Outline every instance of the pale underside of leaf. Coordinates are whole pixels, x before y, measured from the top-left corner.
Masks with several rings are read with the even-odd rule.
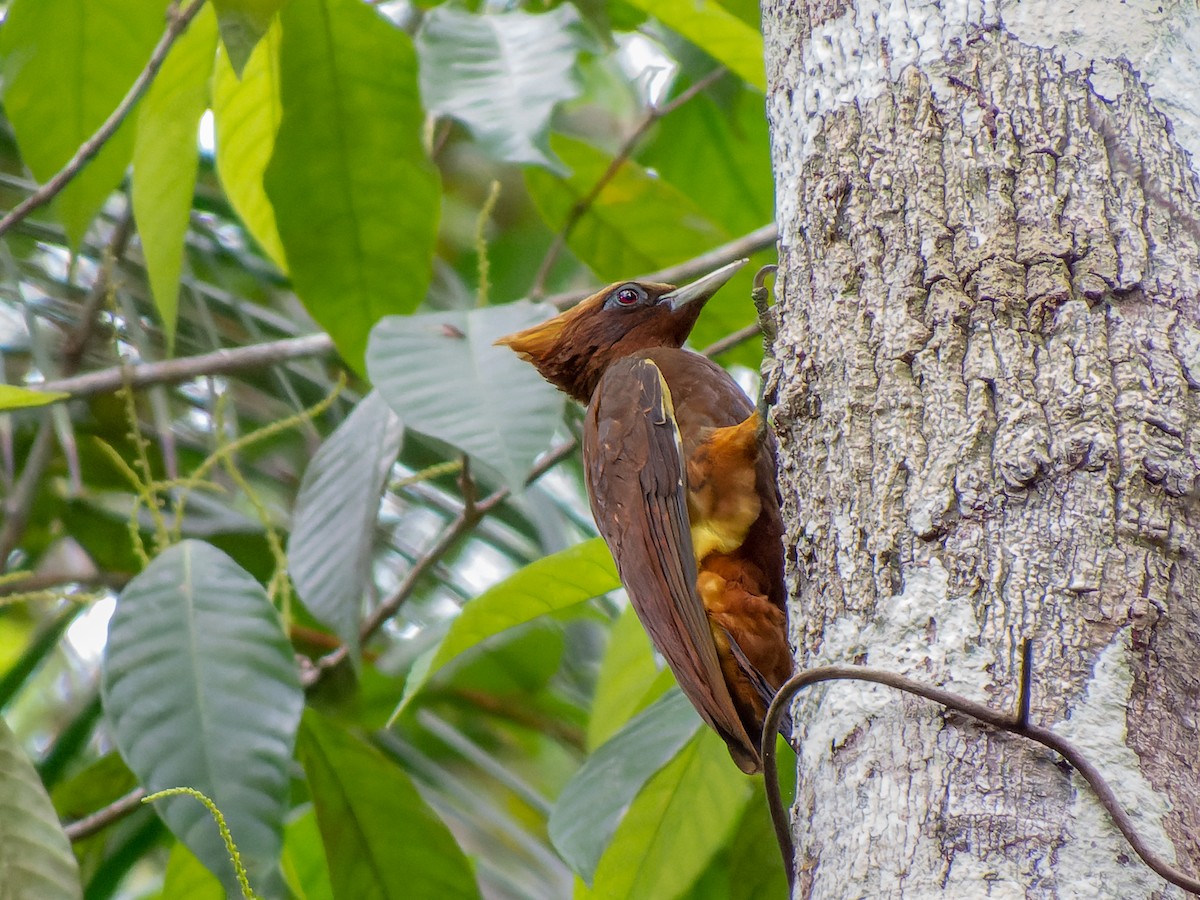
[[[40,900],[75,900],[82,896],[79,870],[75,857],[39,775],[4,720],[0,718],[0,898],[36,898]]]
[[[226,818],[253,880],[270,885],[275,879],[287,802],[288,770],[303,700],[294,658],[277,614],[261,585],[225,554],[206,543],[189,539],[162,552],[122,592],[110,625],[102,678],[104,707],[120,753],[149,792],[180,786],[195,788],[213,799]],[[168,826],[230,889],[237,889],[225,848],[205,808],[189,798],[179,797],[154,804]]]
[[[375,390],[365,397],[322,445],[305,470],[297,500],[288,547],[289,571],[301,600],[319,621],[333,628],[357,659],[363,595],[368,581],[379,503],[387,476],[399,451],[403,430],[401,422]]]
[[[492,346],[495,339],[546,318],[549,308],[519,303],[468,311],[451,311],[383,319],[372,333],[367,355],[368,372],[376,387],[408,427],[451,444],[498,475],[513,490],[521,490],[537,456],[547,449],[562,416],[564,397],[542,379],[535,370],[507,348]]]

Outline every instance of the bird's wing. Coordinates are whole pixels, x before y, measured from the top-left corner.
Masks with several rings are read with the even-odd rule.
[[[738,716],[722,672],[708,618],[696,589],[697,569],[691,540],[684,457],[668,388],[656,364],[645,358],[629,358],[610,366],[594,393],[585,424],[584,461],[592,510],[599,530],[613,553],[624,587],[654,645],[666,659],[683,690],[702,717],[726,742],[738,766],[749,773],[760,770],[759,753]]]

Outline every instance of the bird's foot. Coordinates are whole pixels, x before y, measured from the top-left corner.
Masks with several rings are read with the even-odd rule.
[[[762,338],[764,355],[761,373],[761,386],[757,405],[759,428],[764,434],[768,426],[769,408],[775,399],[779,379],[778,366],[774,351],[774,345],[777,335],[777,320],[775,311],[769,303],[769,290],[766,285],[766,278],[777,273],[777,265],[767,265],[759,269],[755,276],[751,297],[757,311]]]

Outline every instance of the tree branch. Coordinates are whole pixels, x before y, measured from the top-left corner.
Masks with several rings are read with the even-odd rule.
[[[76,152],[58,173],[0,220],[0,236],[5,233],[34,210],[46,204],[60,192],[111,137],[147,88],[161,67],[171,47],[202,7],[206,0],[195,0],[182,10],[174,5],[168,14],[168,24],[146,65],[122,100],[102,125]]]
[[[768,805],[791,888],[795,874],[795,849],[787,813],[780,795],[776,754],[776,735],[785,712],[798,692],[817,683],[834,680],[851,680],[875,683],[922,697],[998,729],[1027,738],[1055,751],[1082,776],[1133,849],[1146,865],[1166,880],[1194,894],[1200,895],[1200,879],[1183,872],[1159,857],[1136,830],[1129,816],[1099,771],[1072,742],[1047,728],[1028,723],[1032,655],[1030,641],[1025,641],[1022,648],[1022,667],[1016,713],[1005,713],[943,689],[928,685],[889,671],[858,666],[832,665],[813,668],[797,673],[779,689],[764,720],[761,751]]]
[[[69,840],[73,843],[88,837],[137,810],[146,794],[145,788],[138,787],[96,812],[63,826]]]
[[[73,377],[27,386],[35,390],[66,393],[76,398],[118,390],[127,384],[132,387],[180,382],[195,377],[222,374],[309,357],[326,355],[334,351],[333,341],[327,334],[319,333],[301,337],[284,339],[241,347],[221,349],[204,354],[130,366],[118,366]]]
[[[624,142],[616,155],[586,195],[574,204],[543,258],[528,294],[531,299],[539,299],[544,295],[546,281],[566,242],[574,228],[621,168],[629,159],[643,137],[658,121],[684,105],[727,73],[723,67],[719,67],[697,81],[671,101],[661,107],[653,106],[648,108],[643,118]]]
[[[399,585],[364,621],[359,632],[360,643],[365,643],[392,617],[396,614],[413,593],[421,579],[480,521],[508,498],[511,492],[508,488],[501,488],[478,502],[470,497],[474,486],[467,485],[464,489],[466,500],[463,507],[430,548],[414,562]],[[301,675],[302,684],[308,689],[321,680],[325,673],[345,660],[350,650],[344,645],[303,667]],[[576,450],[578,442],[572,439],[548,454],[534,467],[526,481],[528,486]]]
[[[761,333],[760,325],[755,322],[716,341],[701,351],[702,355],[712,358],[730,350],[752,339]]]

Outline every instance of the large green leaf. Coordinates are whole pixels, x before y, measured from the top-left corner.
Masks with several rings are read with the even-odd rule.
[[[305,713],[298,750],[305,769],[329,863],[334,896],[364,900],[400,898],[471,898],[480,896],[470,864],[445,825],[425,803],[404,771],[369,745],[310,710]]]
[[[286,826],[283,861],[284,876],[290,889],[296,900],[334,900],[328,865],[315,812],[311,807],[295,818]]]
[[[743,775],[731,762],[722,740],[708,728],[701,728],[680,753],[648,781],[629,808],[596,868],[592,897],[608,900],[631,898],[666,900],[687,896],[692,885],[727,841],[740,819],[751,794],[751,779]]]
[[[763,39],[758,28],[751,26],[715,2],[697,2],[693,0],[628,0],[633,4],[659,19],[664,24],[695,44],[760,91],[766,92]]]
[[[605,850],[625,810],[646,784],[695,734],[702,722],[685,696],[677,688],[637,716],[611,739],[590,755],[576,774],[563,789],[552,811],[548,825],[550,839],[562,857],[574,871],[590,883]]]
[[[570,234],[567,242],[574,253],[604,281],[623,280],[691,259],[731,239],[731,233],[719,226],[686,194],[635,163],[625,161],[595,199]],[[526,170],[526,183],[537,206],[550,227],[558,230],[608,169],[613,158],[587,144],[555,135],[551,144],[574,173],[565,180],[538,169]],[[753,272],[741,272],[707,305],[693,332],[693,343],[701,347],[754,321],[754,309],[748,294]]]
[[[445,441],[492,469],[513,490],[521,490],[537,456],[546,450],[562,417],[564,397],[541,378],[535,369],[507,348],[493,346],[494,339],[547,318],[554,311],[544,306],[517,303],[468,311],[449,311],[383,319],[373,331],[367,353],[367,366],[371,381],[408,427]]]
[[[455,657],[491,637],[543,615],[558,612],[618,588],[620,584],[611,555],[602,539],[596,538],[530,563],[467,604],[438,646],[423,657],[410,673],[400,705],[401,710],[437,670]]]
[[[215,15],[207,6],[198,13],[183,36],[176,41],[139,108],[133,154],[132,203],[153,296],[163,324],[168,352],[173,348],[184,241],[190,219],[198,164],[197,132],[199,120],[209,104],[209,79],[213,69],[217,36]]]
[[[437,653],[434,665],[439,666],[491,636],[544,615],[551,614],[617,589],[620,584],[610,552],[601,538],[595,538],[530,563],[467,604],[452,624]]]
[[[213,799],[226,818],[256,887],[268,888],[277,876],[292,750],[303,699],[294,657],[277,613],[262,587],[229,557],[206,542],[187,540],[164,551],[123,589],[110,625],[103,667],[103,699],[114,738],[123,757],[149,792],[180,786],[195,788]],[[170,828],[233,891],[236,885],[224,845],[206,809],[190,797],[176,797],[154,804]]]
[[[400,421],[376,390],[366,396],[323,444],[305,470],[297,500],[288,547],[289,572],[301,599],[315,618],[334,629],[357,658],[363,595],[368,581],[379,504],[387,475],[399,452],[403,429]]]
[[[636,710],[636,706],[659,673],[651,643],[632,605],[627,605],[609,632],[609,643],[597,676],[587,728],[587,747],[593,750],[608,740],[624,725]]]
[[[257,44],[239,78],[225,52],[219,53],[213,79],[213,103],[216,167],[227,197],[245,226],[269,258],[283,271],[287,272],[287,263],[276,225],[275,212],[263,185],[263,176],[272,155],[282,113],[279,91],[279,60],[280,28],[277,21]]]
[[[221,883],[183,843],[176,842],[171,850],[163,877],[162,890],[158,896],[159,900],[227,900],[228,896]]]
[[[688,196],[702,200],[705,215],[732,235],[743,234],[770,223],[774,217],[774,188],[767,124],[762,95],[740,88],[733,97],[719,106],[708,94],[701,94],[660,121],[656,138],[639,157],[639,161]]]
[[[787,895],[787,873],[782,862],[766,799],[763,779],[753,779],[752,793],[739,824],[728,845],[729,884],[723,896],[729,900],[754,900],[765,897],[782,897]]]
[[[458,119],[467,125],[483,147],[496,158],[508,162],[540,164],[562,172],[563,166],[550,150],[548,140],[550,118],[556,104],[579,94],[581,84],[573,71],[579,50],[593,46],[573,5],[564,4],[537,16],[518,11],[497,15],[477,15],[445,5],[437,7],[426,16],[416,40],[420,52],[422,97],[432,111]]]
[[[440,180],[421,143],[424,115],[419,100],[415,54],[409,37],[361,0],[291,0],[280,13],[283,35],[280,60],[283,117],[265,180],[295,287],[307,310],[332,336],[345,360],[361,372],[368,335],[375,322],[387,314],[412,312],[426,296],[439,214]]]
[[[692,258],[729,239],[727,233],[711,222],[698,205],[678,190],[631,161],[625,161],[575,225],[569,238],[570,248],[605,281],[613,281],[656,270]],[[569,178],[560,178],[538,169],[526,170],[526,181],[537,207],[552,230],[560,228],[614,162],[611,156],[583,142],[555,135],[551,145],[573,171]]]
[[[44,406],[67,398],[69,394],[59,392],[37,391],[10,385],[0,385],[0,411]]]
[[[217,13],[222,41],[235,72],[241,77],[254,49],[267,32],[276,14],[286,0],[212,0]]]
[[[0,34],[0,54],[3,58],[4,107],[26,164],[40,183],[50,179],[109,116],[141,71],[165,25],[166,0],[12,0]],[[133,129],[127,120],[56,199],[55,207],[72,245],[77,247],[94,215],[120,180],[131,156]]]
[[[40,900],[68,900],[82,896],[79,871],[74,854],[40,778],[5,721],[0,717],[0,896],[14,900],[33,898]]]

